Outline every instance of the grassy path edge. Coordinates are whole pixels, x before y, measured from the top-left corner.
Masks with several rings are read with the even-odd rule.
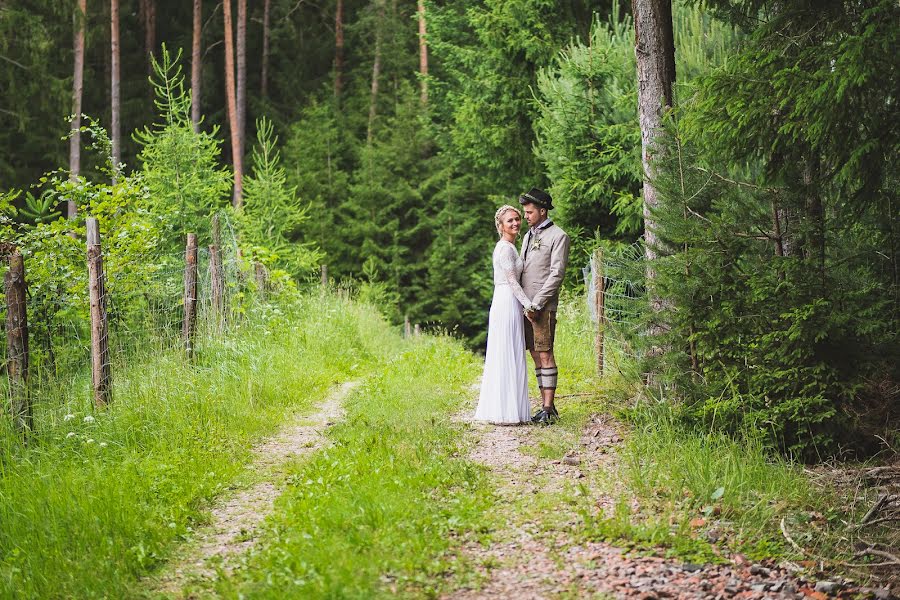
[[[295,415],[294,421],[253,449],[254,459],[246,468],[244,475],[251,480],[217,499],[210,508],[211,521],[198,531],[195,538],[175,554],[161,573],[146,578],[150,595],[178,596],[186,584],[215,579],[219,571],[230,574],[236,556],[247,551],[257,543],[260,524],[273,512],[275,499],[283,490],[276,480],[277,470],[288,461],[305,457],[328,443],[323,431],[343,417],[343,400],[361,382],[348,381],[331,390],[320,404]]]

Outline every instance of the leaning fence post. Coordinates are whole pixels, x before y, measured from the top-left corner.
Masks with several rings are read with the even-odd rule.
[[[598,248],[595,252],[593,258],[593,267],[592,269],[594,281],[595,295],[594,300],[597,318],[597,328],[595,340],[595,350],[597,358],[597,364],[598,374],[602,376],[604,372],[604,352],[605,316],[605,279],[603,269],[603,258],[602,249]]]
[[[224,314],[225,310],[224,295],[224,274],[219,246],[215,244],[209,245],[209,265],[210,287],[213,323],[216,331],[220,332],[224,323]]]
[[[198,286],[198,268],[197,264],[198,258],[197,238],[195,233],[188,233],[185,252],[184,291],[184,315],[182,331],[182,338],[185,350],[189,359],[193,356],[194,346],[194,338],[196,326]]]
[[[4,277],[4,289],[7,307],[6,329],[7,337],[7,369],[10,388],[10,410],[15,428],[25,434],[33,428],[33,412],[27,386],[29,363],[28,335],[25,273],[23,257],[17,250],[9,256],[9,268]]]
[[[97,219],[89,217],[86,219],[87,239],[87,254],[88,262],[91,330],[91,358],[94,401],[97,406],[106,406],[111,399],[111,374],[109,356],[108,324],[106,306],[106,296],[99,228]]]

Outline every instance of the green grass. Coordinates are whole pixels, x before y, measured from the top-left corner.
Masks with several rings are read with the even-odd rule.
[[[461,397],[474,393],[467,389],[481,368],[478,360],[449,338],[421,338],[414,346],[389,363],[382,372],[368,379],[347,401],[347,419],[329,431],[334,445],[288,471],[289,488],[279,499],[257,554],[250,556],[245,569],[219,585],[216,594],[225,597],[262,598],[358,598],[391,597],[399,590],[411,596],[433,597],[440,591],[443,578],[461,567],[452,554],[455,539],[464,533],[486,532],[490,522],[486,514],[492,500],[483,469],[465,460],[465,426],[451,420],[451,415],[459,409]]]
[[[0,597],[33,598],[66,597],[127,597],[133,595],[136,579],[162,563],[175,542],[188,536],[205,517],[204,507],[240,473],[254,441],[274,431],[290,413],[307,408],[338,381],[355,378],[379,362],[402,343],[374,312],[318,295],[283,311],[274,308],[247,319],[236,332],[224,339],[204,342],[195,365],[186,365],[177,349],[161,350],[116,366],[113,403],[105,410],[93,409],[83,377],[65,389],[45,385],[35,407],[38,432],[24,448],[9,431],[0,431]]]
[[[595,327],[590,323],[582,298],[569,298],[560,308],[556,353],[561,373],[558,405],[564,418],[557,426],[536,431],[534,445],[525,450],[540,458],[558,459],[571,450],[580,450],[580,433],[593,413],[615,413],[631,429],[619,451],[618,473],[587,474],[601,477],[605,487],[620,500],[612,514],[597,514],[585,495],[578,501],[583,527],[579,534],[585,538],[610,540],[644,549],[664,548],[667,553],[689,560],[720,561],[718,553],[703,535],[713,527],[721,533],[720,544],[758,558],[791,554],[778,527],[781,517],[793,518],[824,507],[831,499],[812,486],[800,467],[776,456],[751,437],[738,439],[688,429],[679,422],[670,403],[643,401],[635,406],[635,398],[647,398],[636,366],[617,354],[614,344],[606,349],[617,358],[602,379],[597,377],[593,348]],[[630,505],[635,499],[640,508],[634,512]],[[565,394],[580,394],[567,400]]]

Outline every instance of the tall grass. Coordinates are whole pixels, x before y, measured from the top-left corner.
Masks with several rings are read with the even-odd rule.
[[[652,400],[652,391],[644,388],[638,363],[619,354],[601,378],[597,376],[594,349],[595,325],[590,322],[584,297],[568,297],[560,307],[556,354],[560,370],[559,406],[563,419],[557,426],[535,432],[535,447],[529,451],[542,458],[558,459],[569,450],[581,450],[581,430],[592,413],[615,413],[630,430],[620,450],[617,472],[604,475],[621,479],[613,485],[620,502],[614,512],[596,517],[586,512],[586,535],[611,539],[625,539],[650,546],[666,546],[684,554],[714,556],[702,540],[703,526],[697,531],[698,518],[726,532],[722,540],[737,549],[762,556],[789,552],[778,526],[781,517],[822,509],[829,500],[820,489],[814,488],[800,467],[775,454],[752,435],[732,436],[693,429],[678,418],[677,399]],[[636,499],[643,511],[635,514],[629,506]]]
[[[224,597],[265,598],[359,598],[392,597],[398,587],[411,595],[437,596],[444,573],[455,568],[449,552],[456,534],[488,527],[485,513],[491,501],[483,470],[464,459],[463,427],[450,419],[480,368],[480,362],[456,342],[447,338],[421,338],[414,347],[390,362],[382,372],[366,381],[347,402],[347,419],[330,431],[333,446],[307,462],[294,465],[288,491],[280,498],[258,554],[251,556],[245,569],[219,585],[217,594]]]
[[[119,366],[114,373],[114,401],[105,411],[92,408],[85,382],[77,380],[64,387],[43,386],[45,396],[37,399],[38,433],[24,447],[9,430],[0,431],[0,596],[22,598],[77,597],[127,597],[136,579],[165,559],[174,541],[186,537],[203,517],[207,501],[223,490],[247,462],[252,441],[273,431],[290,412],[308,407],[335,383],[367,370],[401,342],[374,312],[326,297],[304,298],[283,311],[268,307],[250,316],[231,336],[205,342],[194,365],[185,362],[179,349],[160,350]]]
[[[776,455],[753,436],[732,437],[718,432],[704,432],[688,428],[677,419],[674,406],[667,402],[640,404],[628,413],[634,428],[621,455],[629,486],[639,497],[650,499],[679,513],[682,521],[694,518],[705,518],[725,523],[732,534],[731,545],[747,551],[778,552],[785,549],[778,527],[778,518],[790,513],[823,504],[826,499],[819,497],[800,467]]]

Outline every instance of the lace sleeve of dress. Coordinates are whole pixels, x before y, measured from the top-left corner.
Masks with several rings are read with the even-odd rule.
[[[500,253],[500,265],[504,272],[507,281],[513,294],[523,307],[527,307],[531,306],[532,302],[526,295],[519,281],[515,266],[515,262],[518,257],[515,247],[510,244],[503,244]]]

